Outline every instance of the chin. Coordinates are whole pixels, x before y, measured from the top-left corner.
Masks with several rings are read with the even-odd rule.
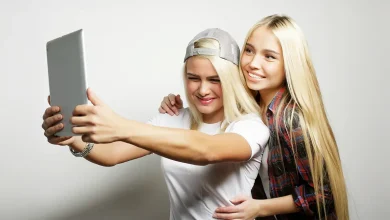
[[[216,108],[212,106],[196,106],[197,110],[202,114],[213,114],[211,113],[216,112]]]
[[[248,88],[255,91],[258,91],[266,88],[267,87],[263,84],[265,83],[258,82],[246,81]]]

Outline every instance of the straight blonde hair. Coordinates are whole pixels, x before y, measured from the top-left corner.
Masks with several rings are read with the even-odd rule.
[[[259,107],[256,102],[246,84],[240,83],[240,75],[238,66],[229,61],[228,61],[217,56],[199,55],[196,56],[205,58],[209,60],[215,69],[219,77],[221,84],[223,97],[224,119],[221,125],[221,131],[225,131],[226,127],[232,122],[247,114],[252,113],[258,115],[259,113]],[[198,111],[193,103],[192,103],[186,88],[185,90],[186,95],[188,102],[191,115],[191,129],[197,130],[203,121],[202,114]],[[214,39],[201,39],[194,43],[195,48],[200,48],[219,49],[219,42]],[[183,73],[184,81],[186,81],[186,64],[185,64]],[[185,87],[187,83],[184,83]]]
[[[246,43],[254,30],[260,27],[265,27],[272,31],[279,41],[281,46],[284,59],[284,68],[286,76],[287,89],[277,110],[274,122],[277,133],[276,137],[280,147],[279,135],[281,128],[279,123],[281,116],[289,132],[290,141],[293,145],[294,157],[296,162],[296,145],[293,133],[293,123],[299,122],[302,129],[305,147],[311,169],[316,197],[319,219],[324,214],[326,219],[326,212],[324,192],[324,183],[329,182],[334,201],[335,209],[338,219],[345,220],[349,220],[348,202],[346,190],[346,186],[337,144],[326,114],[318,81],[317,80],[315,70],[310,57],[306,40],[300,28],[290,17],[282,15],[272,15],[264,18],[253,26],[248,33],[245,42]],[[286,112],[287,106],[293,106],[292,112]],[[245,79],[240,67],[241,74],[241,79],[245,84]]]

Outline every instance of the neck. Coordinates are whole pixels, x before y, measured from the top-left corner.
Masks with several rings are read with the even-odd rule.
[[[260,104],[259,102],[260,107],[266,111],[266,110],[270,104],[277,93],[282,87],[278,87],[280,88],[269,90],[265,90],[259,91],[260,95]]]
[[[276,95],[277,91],[272,91],[274,92],[260,92],[260,104],[259,104],[262,109],[266,109],[269,105],[274,97]]]
[[[203,114],[202,117],[203,123],[209,124],[213,124],[222,121],[224,118],[224,112],[223,108],[215,112],[208,114]]]

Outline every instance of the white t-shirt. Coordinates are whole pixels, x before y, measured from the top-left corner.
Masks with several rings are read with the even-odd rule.
[[[243,162],[225,162],[203,166],[184,163],[162,157],[161,164],[164,176],[168,187],[170,202],[170,220],[185,220],[189,219],[204,220],[213,219],[212,216],[216,208],[222,206],[233,205],[229,200],[239,195],[244,195],[251,196],[251,191],[260,167],[263,152],[269,137],[269,130],[259,117],[254,115],[248,115],[241,119],[230,124],[225,131],[239,134],[245,138],[250,145],[252,152],[251,158],[247,161]],[[167,114],[161,114],[149,121],[149,124],[166,127],[188,129],[190,128],[190,114],[189,109],[181,109],[179,116],[171,116]],[[199,131],[212,135],[217,134],[220,128],[220,123],[213,124],[201,124]]]

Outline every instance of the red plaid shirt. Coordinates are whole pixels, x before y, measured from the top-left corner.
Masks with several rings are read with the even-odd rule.
[[[281,100],[286,88],[282,88],[277,93],[268,107],[266,114],[271,135],[268,145],[269,149],[268,160],[268,171],[270,183],[270,194],[272,198],[292,195],[296,205],[301,211],[298,213],[275,216],[279,219],[318,219],[318,212],[316,200],[309,162],[307,156],[301,128],[297,120],[293,121],[293,136],[295,139],[296,146],[295,150],[297,159],[295,164],[294,156],[290,139],[288,124],[284,122],[289,120],[284,119],[282,113],[279,122],[279,139],[281,147],[280,148],[276,137],[277,133],[274,124],[276,119],[274,115],[280,104]],[[329,184],[324,184],[324,193],[327,210],[327,219],[337,219],[335,213],[334,208],[333,197],[331,193]],[[286,113],[292,112],[292,106],[286,106]]]

